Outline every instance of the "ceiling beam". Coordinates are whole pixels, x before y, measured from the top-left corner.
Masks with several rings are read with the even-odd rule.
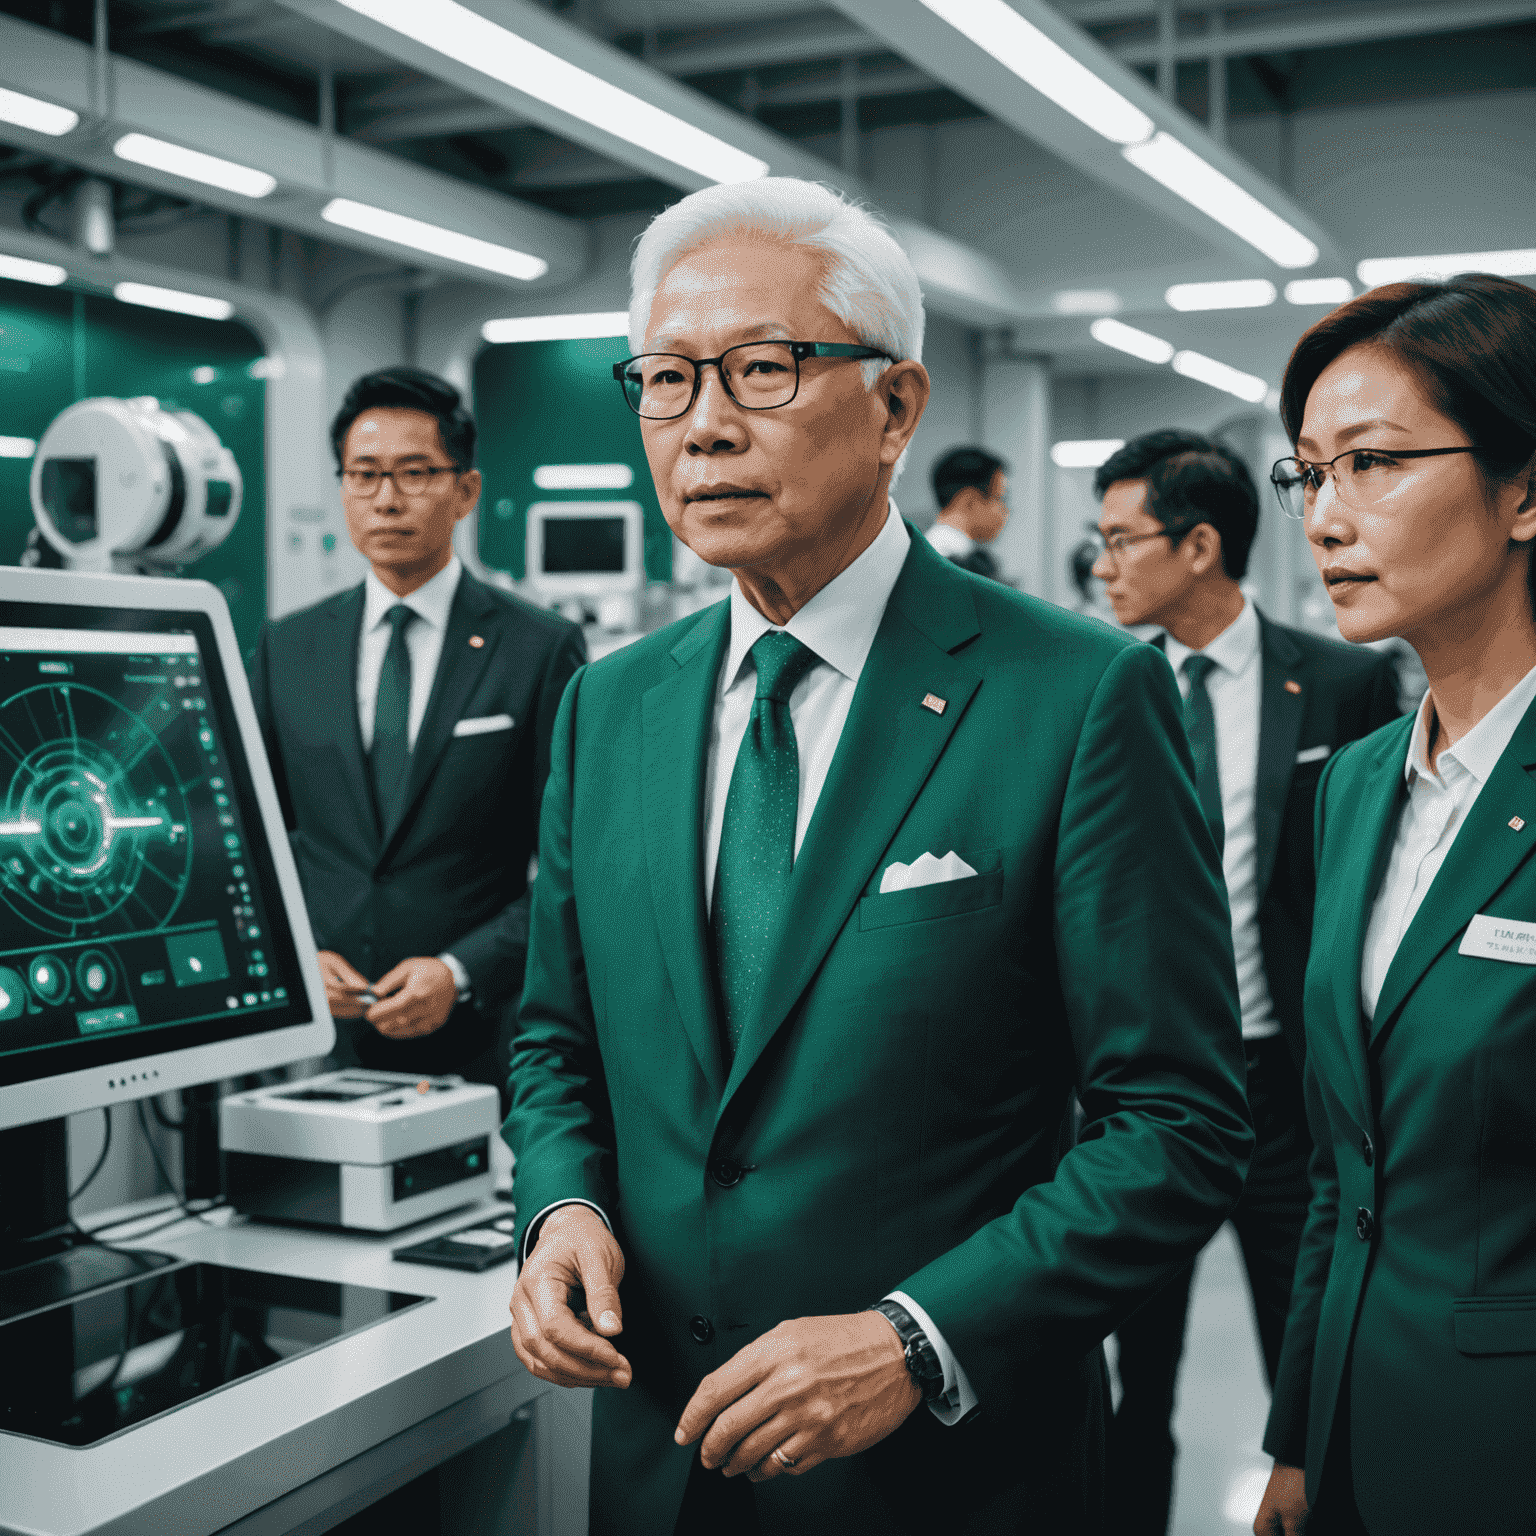
[[[768,68],[861,54],[887,52],[889,46],[862,28],[839,16],[800,18],[791,23],[777,22],[721,30],[720,36],[659,49],[645,61],[673,77],[683,77]]]
[[[350,128],[349,137],[359,142],[373,144],[389,144],[424,139],[502,131],[524,125],[527,120],[488,103],[462,99],[455,104],[412,112],[383,113],[367,122]]]

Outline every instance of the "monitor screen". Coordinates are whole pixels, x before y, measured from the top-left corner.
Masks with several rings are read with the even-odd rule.
[[[625,569],[626,519],[622,516],[562,516],[547,513],[543,520],[543,573],[550,574],[624,573]]]
[[[310,1022],[309,1003],[211,620],[201,611],[0,602],[0,1086]]]

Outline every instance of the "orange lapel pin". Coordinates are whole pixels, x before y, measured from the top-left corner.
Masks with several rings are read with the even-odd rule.
[[[921,702],[923,707],[938,715],[942,715],[947,707],[947,700],[939,697],[930,692],[926,694]]]
[[[480,635],[476,634],[470,636],[468,642],[471,647],[478,649],[483,647],[485,643],[484,639]]]
[[[1302,687],[1300,683],[1294,680],[1285,680],[1284,687],[1286,691],[1294,695],[1299,695],[1302,691]]]

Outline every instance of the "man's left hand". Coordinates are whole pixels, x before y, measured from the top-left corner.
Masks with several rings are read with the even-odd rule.
[[[768,1480],[788,1470],[799,1476],[824,1461],[862,1452],[891,1434],[921,1402],[921,1394],[907,1369],[900,1339],[883,1314],[870,1312],[783,1321],[704,1379],[682,1414],[675,1438],[683,1446],[703,1436],[701,1459],[706,1468],[723,1467],[726,1477],[746,1473],[753,1482]],[[791,1466],[771,1455],[777,1449]]]
[[[413,957],[402,961],[372,986],[380,1000],[368,1009],[365,1018],[382,1035],[396,1040],[421,1037],[433,1033],[445,1024],[456,1002],[457,986],[453,974],[445,963],[433,957]]]

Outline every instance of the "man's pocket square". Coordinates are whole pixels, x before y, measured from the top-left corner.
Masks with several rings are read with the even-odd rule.
[[[464,737],[509,730],[514,726],[514,720],[511,715],[503,713],[489,716],[460,719],[454,726],[452,734],[455,737]]]
[[[1304,749],[1297,753],[1295,760],[1296,766],[1323,760],[1329,757],[1333,749],[1330,745],[1324,744]]]
[[[956,853],[950,850],[942,859],[925,852],[909,865],[894,862],[884,870],[879,890],[880,894],[916,888],[932,884],[958,880],[976,876],[978,872]]]

